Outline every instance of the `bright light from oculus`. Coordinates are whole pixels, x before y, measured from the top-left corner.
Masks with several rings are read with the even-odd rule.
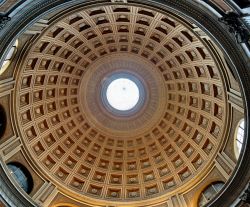
[[[136,106],[137,102],[138,104],[140,93],[139,95],[139,90],[138,86],[134,82],[129,79],[123,78],[120,78],[113,80],[109,85],[106,92],[107,99],[109,104],[114,108],[121,111],[126,111],[131,109]]]

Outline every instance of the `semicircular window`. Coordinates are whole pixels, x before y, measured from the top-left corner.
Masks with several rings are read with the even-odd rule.
[[[25,192],[29,194],[32,190],[33,186],[33,180],[31,175],[27,169],[22,165],[18,163],[11,163],[7,164],[9,170],[12,175],[19,185]]]
[[[18,42],[18,40],[16,40],[14,44],[8,52],[6,56],[4,61],[3,62],[2,66],[0,66],[0,75],[3,74],[6,69],[7,69],[11,62],[17,50]]]
[[[211,184],[203,191],[202,192],[200,195],[198,202],[198,207],[204,207],[208,202],[214,198],[219,191],[223,188],[224,184],[224,182],[216,182]]]
[[[6,115],[5,111],[2,105],[0,105],[0,118],[1,116],[0,121],[0,139],[2,137],[5,131],[6,127],[6,121],[7,123]]]
[[[245,123],[243,118],[242,121],[241,119],[236,130],[236,138],[235,149],[236,157],[238,158],[240,154],[242,147],[244,139],[244,125]]]

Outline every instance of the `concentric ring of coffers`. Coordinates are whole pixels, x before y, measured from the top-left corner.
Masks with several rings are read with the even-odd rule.
[[[110,136],[119,136],[128,137],[131,133],[134,135],[144,133],[145,128],[152,128],[163,116],[166,103],[165,94],[166,96],[166,88],[164,82],[165,82],[160,73],[154,71],[154,67],[151,63],[146,61],[139,57],[128,54],[124,57],[124,54],[114,54],[106,56],[109,58],[102,58],[91,65],[82,80],[80,87],[80,100],[83,107],[82,109],[90,121],[100,130],[102,130],[107,133],[111,130]],[[138,105],[132,110],[123,112],[110,108],[104,96],[105,87],[108,85],[109,81],[116,77],[129,77],[135,81],[139,87],[141,95]]]
[[[63,191],[71,191],[70,195],[79,199],[79,194],[90,198],[117,201],[133,201],[158,197],[165,198],[184,189],[191,188],[195,184],[190,182],[191,178],[206,175],[212,159],[218,150],[224,134],[225,112],[227,108],[222,80],[217,66],[209,52],[199,39],[190,30],[175,19],[155,11],[134,6],[125,5],[86,9],[65,18],[48,27],[41,35],[29,52],[19,73],[18,85],[15,92],[18,110],[16,112],[23,142],[26,150],[41,171],[56,185]],[[133,126],[131,121],[121,118],[113,117],[100,106],[99,96],[92,96],[101,85],[97,77],[100,73],[95,73],[99,67],[93,67],[101,60],[117,64],[120,55],[120,63],[124,65],[126,61],[137,67],[131,67],[130,72],[138,72],[141,81],[145,83],[145,91],[149,95],[144,106],[150,106],[150,101],[155,100],[152,115],[149,110],[141,114],[135,114],[134,119],[148,115],[147,120]],[[147,77],[155,84],[155,89],[148,86]],[[110,118],[98,120],[98,116],[105,116]],[[126,130],[121,129],[127,120]],[[109,126],[110,121],[117,122]],[[154,89],[157,93],[149,92]],[[130,129],[138,133],[131,133]]]

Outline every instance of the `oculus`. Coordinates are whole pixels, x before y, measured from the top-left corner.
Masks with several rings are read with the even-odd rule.
[[[139,89],[136,84],[136,83],[129,79],[125,78],[120,78],[113,80],[109,85],[106,92],[106,96],[109,104],[114,108],[118,110],[125,111],[130,110],[135,107],[136,104],[138,103],[140,94],[139,93]]]
[[[130,116],[135,114],[140,111],[143,107],[146,97],[145,88],[143,83],[143,79],[138,76],[138,75],[127,72],[116,72],[107,75],[103,80],[102,85],[101,92],[101,96],[102,102],[107,111],[116,116]]]

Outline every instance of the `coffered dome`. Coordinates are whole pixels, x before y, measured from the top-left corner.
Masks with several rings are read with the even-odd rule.
[[[227,123],[229,119],[227,98],[225,94],[226,79],[217,57],[209,44],[201,38],[195,25],[171,14],[136,5],[121,4],[83,8],[53,21],[42,33],[26,54],[16,75],[15,98],[16,108],[15,115],[25,152],[35,167],[64,194],[72,198],[95,204],[143,206],[143,203],[149,205],[162,202],[171,196],[192,190],[209,172],[216,164],[212,161],[221,148],[224,140],[228,135]],[[131,106],[122,111],[124,102],[117,106],[112,104],[107,96],[107,91],[112,82],[123,78],[133,83],[138,97]]]

